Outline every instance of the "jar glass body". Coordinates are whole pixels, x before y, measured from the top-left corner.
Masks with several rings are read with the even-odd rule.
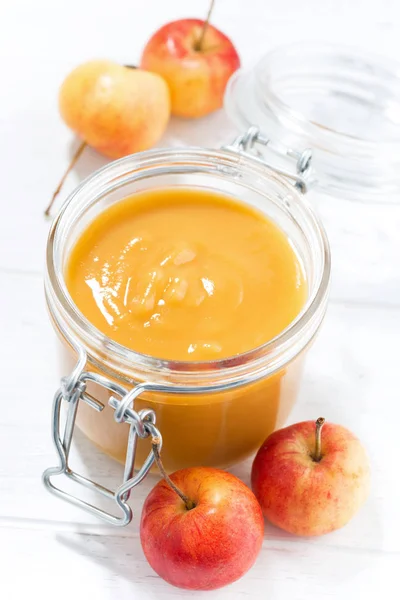
[[[304,354],[319,328],[325,314],[330,272],[329,248],[324,231],[307,202],[292,185],[268,167],[240,153],[197,149],[170,149],[142,153],[115,162],[96,173],[80,185],[66,202],[52,226],[47,247],[46,297],[53,324],[62,342],[61,363],[63,375],[71,370],[76,357],[72,348],[82,347],[88,356],[86,370],[99,373],[125,386],[127,390],[144,381],[152,387],[135,398],[135,410],[150,408],[154,410],[163,439],[163,456],[166,467],[170,471],[187,466],[204,465],[224,467],[242,460],[255,451],[269,433],[284,423],[297,396]],[[304,268],[309,286],[308,301],[295,321],[275,339],[244,354],[213,362],[184,362],[168,361],[138,354],[114,342],[93,327],[75,306],[65,285],[64,270],[72,246],[90,221],[109,205],[140,191],[171,186],[192,187],[224,193],[256,207],[272,220],[286,233]],[[120,461],[125,461],[128,424],[115,422],[113,409],[107,405],[108,392],[93,385],[89,392],[107,406],[100,414],[81,401],[77,417],[77,425],[95,444]],[[136,465],[140,464],[149,451],[148,440],[139,440]],[[163,393],[157,390],[158,385],[163,387]]]

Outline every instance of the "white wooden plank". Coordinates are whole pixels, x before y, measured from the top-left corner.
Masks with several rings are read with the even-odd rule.
[[[114,600],[116,595],[122,600],[132,598],[165,600],[190,597],[188,592],[174,588],[159,578],[148,565],[142,553],[138,536],[131,538],[108,535],[95,536],[81,533],[3,529],[1,533],[2,547],[7,548],[2,563],[2,591],[9,600],[18,600],[26,594],[27,582],[32,593],[67,600],[74,596],[82,597],[95,595],[100,600]],[[322,600],[352,596],[370,598],[377,597],[382,588],[382,582],[390,579],[398,563],[400,555],[331,548],[319,544],[317,552],[314,547],[301,540],[280,542],[266,539],[258,559],[252,570],[237,582],[223,589],[209,593],[210,597],[220,600],[230,600],[242,598],[285,600],[292,597],[301,600],[317,597]],[[23,564],[23,577],[15,577],[15,566]]]

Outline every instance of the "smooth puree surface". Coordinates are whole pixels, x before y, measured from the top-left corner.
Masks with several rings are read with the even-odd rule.
[[[77,241],[70,255],[66,269],[66,281],[69,292],[76,306],[91,323],[110,338],[135,351],[160,358],[191,361],[216,360],[248,351],[270,340],[283,331],[300,312],[307,298],[307,286],[302,265],[284,233],[260,212],[237,200],[211,191],[193,188],[165,188],[139,193],[113,205],[97,216]]]

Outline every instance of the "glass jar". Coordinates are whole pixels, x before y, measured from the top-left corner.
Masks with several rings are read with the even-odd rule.
[[[170,149],[145,152],[114,162],[92,175],[73,192],[52,225],[47,248],[46,297],[51,318],[63,346],[63,369],[74,363],[78,351],[81,365],[64,384],[55,405],[54,428],[59,429],[59,405],[62,398],[79,403],[79,411],[72,411],[67,423],[63,441],[60,432],[54,434],[62,465],[66,464],[75,418],[79,427],[94,443],[116,459],[125,462],[131,419],[116,418],[116,400],[110,400],[110,395],[133,391],[125,408],[130,407],[130,416],[152,410],[163,439],[163,460],[168,470],[197,465],[227,466],[242,460],[254,452],[270,432],[284,424],[297,395],[305,352],[319,329],[326,310],[330,269],[329,247],[323,228],[299,190],[305,185],[301,177],[293,176],[294,185],[283,175],[244,151],[240,143],[232,148],[218,151],[199,149]],[[302,311],[286,330],[269,342],[244,354],[213,362],[182,362],[162,360],[139,354],[120,345],[101,333],[80,313],[69,295],[64,278],[64,271],[71,247],[90,221],[108,206],[139,191],[170,186],[194,187],[222,192],[258,208],[285,232],[304,266],[308,284],[308,299]],[[136,452],[136,466],[145,464],[149,448],[148,433],[139,437]],[[79,389],[79,376],[84,369],[89,375]]]

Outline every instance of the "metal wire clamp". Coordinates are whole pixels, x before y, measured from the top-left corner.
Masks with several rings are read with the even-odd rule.
[[[240,135],[229,145],[223,147],[223,149],[236,153],[247,155],[261,164],[269,167],[278,174],[283,176],[291,181],[296,189],[298,189],[304,195],[315,181],[314,171],[312,167],[312,153],[311,149],[306,149],[301,152],[282,147],[278,148],[276,144],[270,139],[264,136],[256,126],[251,126],[245,133]],[[269,148],[276,153],[281,154],[285,154],[287,157],[296,161],[296,174],[267,162],[260,151],[260,147]]]
[[[154,455],[151,449],[142,467],[135,473],[134,471],[137,439],[156,435],[160,440],[160,450],[162,443],[162,437],[155,425],[156,417],[154,411],[147,409],[136,412],[134,408],[134,401],[146,388],[146,384],[139,384],[129,391],[118,384],[96,373],[84,371],[87,358],[84,350],[79,348],[78,361],[71,375],[62,379],[61,384],[54,397],[52,413],[52,436],[60,461],[59,466],[48,468],[43,474],[43,483],[51,493],[112,525],[123,526],[129,524],[132,518],[132,511],[127,502],[132,489],[144,479],[154,463]],[[115,410],[114,417],[117,422],[126,422],[130,425],[128,439],[123,481],[117,489],[113,491],[79,474],[71,469],[68,462],[78,406],[81,400],[98,412],[104,410],[104,405],[86,392],[86,382],[92,382],[109,390],[120,399],[110,396],[108,403]],[[61,475],[103,496],[115,501],[122,516],[116,516],[56,486],[52,479]],[[68,405],[66,420],[63,432],[61,432],[60,411],[64,400]]]

